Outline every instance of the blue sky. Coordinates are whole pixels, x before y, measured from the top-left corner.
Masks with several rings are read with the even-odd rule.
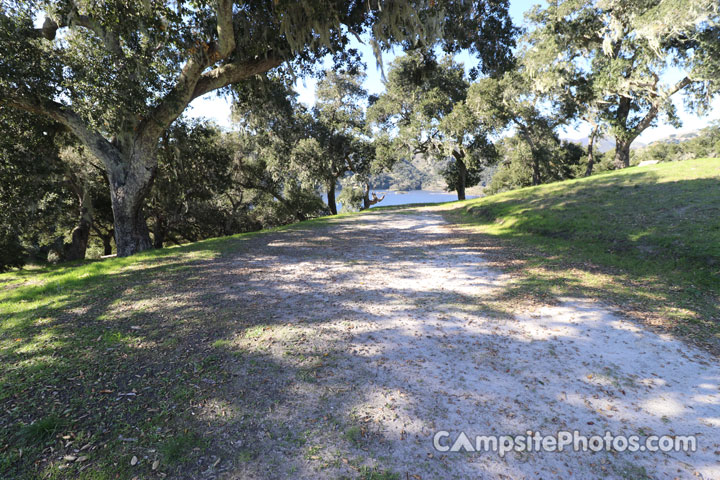
[[[720,98],[716,98],[708,115],[699,117],[685,110],[681,96],[677,95],[673,98],[682,121],[682,127],[677,129],[661,121],[656,127],[649,128],[638,138],[639,142],[648,143],[656,139],[665,137],[674,133],[683,133],[707,126],[710,122],[720,118]],[[230,104],[228,100],[218,97],[214,92],[195,100],[191,105],[187,113],[190,117],[203,117],[211,119],[220,125],[227,128],[231,126],[229,118],[230,114]],[[380,72],[376,67],[376,62],[370,47],[353,40],[353,47],[358,48],[362,53],[367,67],[365,87],[369,92],[379,94],[384,90]],[[525,12],[540,2],[536,0],[510,0],[510,13],[516,25],[522,25]],[[308,105],[314,104],[316,80],[312,79],[304,79],[297,82],[295,87],[299,95],[299,100]],[[561,136],[565,138],[577,139],[587,135],[590,127],[581,123],[567,127],[561,132]],[[395,55],[391,52],[383,55],[383,61],[386,70]],[[471,64],[472,60],[468,55],[459,55],[458,60],[467,64]],[[665,78],[667,82],[673,81],[673,78]]]

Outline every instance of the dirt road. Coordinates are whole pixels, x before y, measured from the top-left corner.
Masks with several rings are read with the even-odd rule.
[[[232,366],[235,382],[224,387],[223,399],[199,412],[215,432],[218,464],[206,474],[223,478],[515,478],[720,478],[720,364],[708,354],[639,327],[589,299],[566,299],[526,312],[511,305],[500,308],[491,301],[512,285],[512,280],[486,267],[470,236],[453,231],[438,214],[405,211],[338,218],[320,227],[298,229],[257,238],[245,252],[223,260],[225,270],[218,292],[245,305],[258,318],[257,326],[237,333],[226,346],[238,355]],[[695,435],[696,452],[605,451],[593,452],[526,452],[441,452],[432,447],[435,438],[446,448],[464,431],[473,445],[476,435],[553,435],[576,430],[582,435],[638,435],[642,447],[648,435]],[[230,409],[229,417],[220,417],[218,412]]]

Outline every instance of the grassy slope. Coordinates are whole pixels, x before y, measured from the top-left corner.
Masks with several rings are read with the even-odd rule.
[[[498,265],[514,272],[517,278],[507,296],[586,295],[616,303],[626,312],[652,325],[671,331],[717,351],[720,337],[720,159],[698,159],[611,172],[587,178],[521,189],[452,205],[446,215],[455,222],[471,226],[476,233],[486,234],[488,241],[508,247],[493,259]]]

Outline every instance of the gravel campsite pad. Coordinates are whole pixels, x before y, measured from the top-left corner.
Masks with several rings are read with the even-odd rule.
[[[224,478],[513,478],[720,478],[720,365],[710,354],[632,323],[601,304],[587,299],[564,299],[530,309],[515,305],[499,306],[492,300],[512,285],[512,278],[489,269],[467,234],[452,230],[439,215],[416,210],[343,217],[313,226],[252,238],[244,252],[222,259],[222,275],[209,271],[205,282],[219,282],[213,287],[227,301],[236,301],[260,319],[255,326],[237,332],[221,344],[234,358],[225,368],[232,370],[234,380],[218,388],[218,399],[194,413],[212,426],[212,446],[218,461],[204,474]],[[432,448],[436,432],[448,432],[440,444],[449,445],[464,431],[473,444],[476,435],[523,435],[530,431],[550,435],[576,429],[581,435],[696,436],[696,452],[572,452],[513,451],[501,456],[493,452],[443,452]]]

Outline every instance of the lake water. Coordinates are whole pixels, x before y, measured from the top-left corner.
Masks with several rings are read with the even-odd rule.
[[[393,191],[371,190],[371,193],[374,192],[380,197],[385,194],[385,198],[377,204],[372,206],[371,208],[387,206],[392,206],[421,203],[439,203],[458,200],[456,192],[428,191],[421,190],[403,191]],[[337,202],[338,209],[342,212],[342,206],[341,202]],[[477,198],[478,196],[466,195],[467,199]],[[327,202],[327,196],[323,193],[322,195],[323,201]]]
[[[416,190],[403,192],[395,191],[378,191],[372,190],[380,197],[386,193],[385,199],[372,207],[376,207],[400,205],[420,203],[439,203],[457,200],[457,192],[452,192],[432,191]],[[475,196],[466,196],[467,199],[476,198]]]

